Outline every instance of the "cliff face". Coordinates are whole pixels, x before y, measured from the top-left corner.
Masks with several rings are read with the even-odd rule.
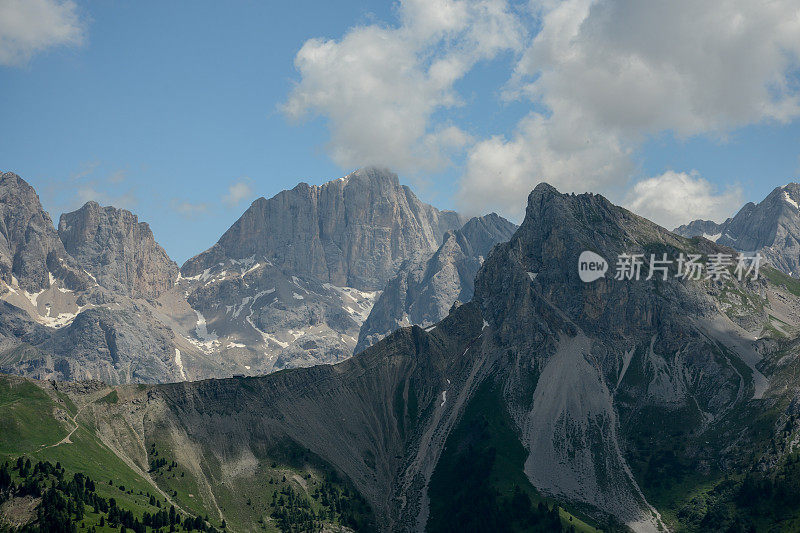
[[[51,275],[63,280],[72,288],[86,287],[88,278],[68,255],[59,239],[49,215],[43,210],[37,194],[32,187],[14,173],[1,173],[0,178],[0,278],[8,288],[19,289],[34,294],[51,287]]]
[[[0,347],[0,364],[4,370],[47,379],[82,379],[89,376],[113,382],[140,381],[157,382],[248,374],[263,374],[285,368],[342,361],[354,352],[359,331],[386,281],[410,257],[433,254],[446,232],[462,226],[462,218],[454,212],[441,211],[421,202],[388,171],[368,168],[318,187],[301,184],[268,200],[258,199],[210,250],[188,261],[181,273],[154,239],[151,229],[131,212],[90,202],[76,211],[62,215],[56,234],[32,187],[13,174],[4,175],[0,191],[3,225],[0,229],[0,286],[2,299],[26,312],[33,323],[46,326],[48,342],[7,335]],[[125,339],[117,353],[101,343],[94,352],[87,345],[115,335]],[[111,315],[96,315],[106,309]]]
[[[791,183],[775,189],[759,204],[748,203],[733,217],[720,224],[709,221],[698,220],[674,229],[676,233],[686,236],[702,236],[718,243],[740,251],[750,253],[758,251],[774,266],[783,272],[794,277],[800,277],[800,184]]]
[[[408,188],[400,185],[395,174],[382,169],[366,168],[321,186],[312,186],[302,183],[290,191],[284,191],[270,199],[259,198],[211,249],[189,260],[182,268],[183,277],[191,277],[227,259],[242,260],[252,256],[269,260],[277,266],[299,275],[311,275],[324,282],[370,291],[381,290],[402,261],[420,252],[432,252],[438,247],[445,232],[460,227],[463,223],[462,217],[452,212],[443,212],[419,201]]]
[[[443,244],[432,254],[423,254],[402,264],[399,271],[387,284],[360,331],[355,353],[362,351],[396,329],[413,324],[428,327],[444,318],[455,301],[468,302],[473,298],[474,279],[485,257],[495,244],[507,241],[516,229],[516,225],[495,214],[472,218],[460,229],[445,234]]]
[[[284,368],[343,361],[353,353],[361,327],[385,285],[406,259],[435,253],[445,233],[462,225],[462,218],[457,213],[440,211],[419,201],[409,189],[399,184],[397,176],[383,169],[366,168],[320,186],[299,185],[272,198],[257,200],[211,249],[184,263],[178,285],[209,334],[203,339],[191,336],[206,353],[220,353],[236,360],[244,374],[260,374]]]
[[[100,284],[113,291],[120,292],[134,298],[155,298],[173,286],[178,272],[177,266],[156,242],[148,223],[138,222],[138,217],[127,210],[100,206],[95,202],[88,202],[80,210],[63,214],[60,219],[58,234],[67,252],[78,261],[85,270],[93,275]]]

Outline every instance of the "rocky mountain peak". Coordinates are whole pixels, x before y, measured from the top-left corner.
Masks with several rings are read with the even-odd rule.
[[[66,253],[57,235],[50,216],[45,212],[35,191],[27,182],[14,173],[7,172],[0,175],[0,278],[9,287],[15,285],[30,293],[36,293],[50,287],[51,274],[65,280],[72,288],[86,283],[86,276],[77,269]]]
[[[787,297],[788,292],[764,279],[739,281],[734,278],[721,283],[677,278],[674,263],[665,278],[646,279],[651,254],[673,260],[681,253],[702,255],[733,250],[703,239],[686,239],[611,203],[599,194],[562,195],[551,187],[541,184],[529,197],[525,220],[509,241],[493,248],[476,277],[474,299],[491,332],[484,353],[503,353],[505,397],[526,447],[532,452],[525,464],[526,475],[544,491],[590,502],[642,530],[657,530],[660,519],[645,500],[630,457],[620,451],[638,438],[637,430],[656,413],[668,419],[680,412],[712,413],[715,418],[740,402],[763,396],[769,381],[759,370],[758,338],[773,319],[767,305]],[[605,276],[585,284],[578,275],[578,257],[587,249],[606,259],[609,269]],[[642,276],[637,280],[614,280],[615,262],[621,253],[643,254]],[[681,430],[695,435],[706,429],[701,415],[686,424]],[[744,380],[719,353],[735,353],[735,362],[749,376]],[[650,443],[669,440],[666,431],[648,437]],[[572,442],[582,442],[577,451],[570,447]]]
[[[673,231],[684,236],[701,236],[743,252],[761,252],[775,267],[788,274],[797,277],[800,273],[800,184],[792,182],[776,188],[763,200],[757,204],[749,202],[733,217],[720,224],[715,224],[709,221],[694,221],[689,224],[678,227]]]
[[[303,275],[311,275],[325,282],[367,290],[380,290],[402,261],[422,251],[434,251],[442,241],[444,232],[461,226],[465,220],[455,213],[439,210],[422,202],[406,187],[400,185],[397,175],[386,170],[371,167],[358,170],[342,178],[317,186],[302,184],[267,199],[257,199],[212,248],[189,260],[181,269],[184,276],[191,277],[228,259],[242,260],[254,256]]]
[[[441,245],[435,252],[420,255],[403,263],[398,273],[389,281],[359,333],[359,341],[354,352],[360,352],[399,327],[411,325],[429,326],[445,318],[455,301],[471,301],[473,295],[475,275],[493,246],[510,238],[518,226],[493,213],[485,216],[472,218],[460,229],[447,232]]]
[[[157,243],[148,224],[139,221],[137,216],[130,211],[109,206],[105,208],[92,200],[76,211],[63,214],[60,219],[58,233],[67,251],[71,255],[104,286],[113,290],[118,290],[131,297],[155,298],[173,285],[178,272],[177,266]]]

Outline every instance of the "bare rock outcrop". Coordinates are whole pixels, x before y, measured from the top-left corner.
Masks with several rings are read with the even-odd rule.
[[[104,286],[113,291],[120,292],[134,298],[155,298],[173,286],[179,268],[156,241],[148,224],[139,221],[137,216],[129,211],[112,207],[103,207],[92,200],[76,211],[63,214],[60,219],[58,234],[67,252],[71,255]]]
[[[403,261],[421,252],[432,252],[438,248],[446,231],[459,228],[465,222],[461,216],[451,211],[441,211],[420,201],[409,188],[400,185],[396,174],[383,169],[365,168],[318,187],[302,183],[269,199],[258,198],[212,248],[186,262],[181,268],[183,277],[194,276],[227,259],[263,258],[295,274],[311,275],[324,282],[366,290],[380,290]]]
[[[413,324],[426,327],[438,322],[446,316],[455,301],[467,302],[473,298],[474,279],[487,254],[495,244],[508,241],[518,226],[493,213],[471,219],[460,229],[446,233],[442,244],[433,254],[421,254],[416,258],[404,262],[399,271],[387,284],[361,329],[355,353],[362,351],[396,329]]]

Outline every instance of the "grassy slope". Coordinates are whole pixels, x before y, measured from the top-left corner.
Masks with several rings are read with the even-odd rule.
[[[132,470],[96,437],[92,428],[78,417],[79,427],[70,437],[71,442],[53,446],[67,436],[74,426],[70,420],[59,421],[54,413],[67,413],[71,418],[77,411],[76,406],[62,395],[58,395],[59,402],[33,383],[0,377],[0,461],[13,460],[20,456],[29,457],[32,462],[43,460],[61,464],[69,474],[81,472],[97,481],[97,493],[106,498],[115,498],[121,508],[129,509],[137,515],[146,512],[156,512],[157,508],[149,505],[149,494],[156,493],[153,487]],[[87,516],[86,523],[87,527],[96,523],[91,516]],[[167,503],[162,499],[162,506]]]
[[[32,382],[15,378],[0,376],[0,463],[7,460],[14,462],[19,455],[29,457],[32,462],[43,460],[61,464],[69,475],[80,472],[96,480],[98,495],[116,500],[120,508],[131,510],[138,517],[144,512],[154,513],[161,508],[149,505],[150,494],[155,495],[163,509],[170,505],[149,482],[132,469],[100,441],[90,420],[80,414],[75,418],[79,425],[67,442],[59,444],[75,426],[71,420],[79,410],[66,395],[56,392],[52,396]],[[271,458],[262,458],[255,473],[213,487],[214,496],[227,519],[229,530],[279,531],[270,515],[276,508],[272,496],[275,491],[279,497],[290,489],[306,500],[315,513],[327,508],[315,494],[325,484],[329,491],[336,491],[338,501],[356,510],[355,515],[363,522],[370,522],[370,511],[349,485],[320,459],[288,442],[271,450]],[[149,459],[166,459],[168,464],[151,471],[151,477],[172,499],[179,507],[194,515],[209,516],[212,525],[220,527],[221,521],[215,509],[204,508],[196,479],[180,464],[170,468],[174,458],[165,441],[147,441]],[[208,479],[222,479],[221,466],[210,461],[202,466]],[[114,390],[98,398],[95,403],[116,403],[119,397]],[[86,528],[99,524],[99,516],[87,512],[84,524]],[[326,523],[337,524],[342,519],[337,511]],[[157,454],[150,453],[154,444]]]

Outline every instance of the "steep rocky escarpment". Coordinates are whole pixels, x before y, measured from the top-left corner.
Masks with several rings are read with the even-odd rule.
[[[474,279],[485,257],[495,244],[507,241],[516,230],[517,226],[495,214],[470,219],[462,228],[445,234],[443,244],[433,253],[424,253],[403,263],[398,273],[389,281],[360,330],[356,354],[398,328],[412,324],[427,327],[444,318],[455,301],[466,302],[472,300]]]
[[[87,287],[88,279],[66,252],[53,226],[50,216],[43,210],[37,194],[32,187],[16,174],[8,172],[0,174],[0,278],[5,286],[5,290],[21,290],[28,294],[37,294],[50,287],[54,276],[64,281],[71,290]]]
[[[136,298],[155,298],[173,286],[178,272],[177,266],[156,242],[148,224],[139,221],[137,216],[127,210],[101,206],[95,202],[88,202],[79,210],[61,215],[58,234],[67,252],[102,285],[111,290]]]
[[[180,451],[178,462],[191,465],[205,506],[215,510],[226,476],[216,477],[213,465],[222,465],[220,472],[235,470],[227,467],[246,457],[255,462],[268,461],[269,449],[285,438],[323,458],[346,476],[373,506],[380,530],[409,530],[422,528],[427,515],[426,488],[446,437],[469,395],[489,369],[483,357],[479,357],[483,324],[476,307],[468,304],[457,309],[431,333],[416,327],[402,329],[361,354],[335,366],[321,366],[280,372],[263,377],[205,381],[142,390],[114,405],[96,405],[94,416],[105,439],[133,461],[141,461],[137,439],[151,440],[157,437],[166,448]],[[139,436],[130,434],[129,428],[135,428]]]
[[[701,238],[688,241],[595,195],[562,195],[548,185],[539,185],[529,198],[525,221],[509,242],[495,247],[476,278],[475,299],[494,334],[487,342],[508,355],[505,396],[529,455],[524,468],[534,486],[548,493],[604,509],[638,530],[655,530],[663,521],[648,498],[657,495],[641,467],[668,450],[695,468],[732,461],[734,447],[706,437],[709,433],[737,425],[740,411],[752,404],[771,409],[769,377],[762,374],[771,341],[760,339],[771,326],[774,311],[796,325],[797,296],[784,286],[765,279],[691,281],[678,278],[674,263],[663,281],[660,274],[646,281],[651,256],[677,258],[680,253],[707,254],[733,251]],[[586,249],[600,254],[610,263],[611,272],[595,282],[585,283],[578,278],[578,256]],[[613,280],[616,258],[623,253],[645,256],[641,280]],[[675,424],[653,422],[679,419]]]
[[[465,221],[454,212],[443,212],[419,201],[409,188],[400,185],[396,175],[384,169],[366,168],[318,187],[302,183],[291,190],[282,192],[270,199],[259,198],[211,249],[189,260],[182,268],[183,277],[191,277],[227,259],[241,260],[250,257],[267,260],[298,275],[311,275],[324,282],[370,291],[381,290],[403,260],[421,251],[433,251],[439,246],[446,231],[459,228]]]
[[[353,353],[363,325],[382,289],[404,261],[433,254],[441,244],[444,234],[462,226],[462,217],[453,212],[441,211],[419,201],[409,188],[400,185],[396,175],[384,169],[364,168],[318,187],[302,183],[269,199],[258,199],[212,248],[183,264],[176,287],[198,315],[196,333],[187,336],[201,351],[235,361],[241,374],[256,375],[284,368],[342,361]],[[455,299],[443,293],[435,320],[442,318]],[[484,234],[504,226],[488,218],[483,227]],[[462,278],[472,278],[477,266],[467,266]],[[380,329],[383,336],[397,328],[391,323]],[[483,238],[476,227],[476,242]],[[460,279],[454,283],[472,285]]]

